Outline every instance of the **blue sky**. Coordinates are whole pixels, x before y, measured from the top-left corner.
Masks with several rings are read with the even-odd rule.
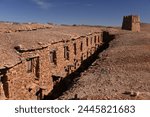
[[[51,22],[61,24],[80,24],[101,25],[121,25],[123,15],[128,15],[132,14],[136,15],[140,15],[141,17],[142,22],[150,22],[150,0],[0,0],[0,21],[5,21],[26,22],[35,22],[44,23]]]

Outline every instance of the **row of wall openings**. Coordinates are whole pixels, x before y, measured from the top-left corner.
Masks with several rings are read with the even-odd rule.
[[[73,44],[74,48],[74,54],[76,55],[77,54],[77,50],[76,43]]]
[[[67,60],[69,60],[69,47],[68,46],[64,46],[64,58]]]
[[[96,43],[96,39],[97,39],[95,35],[94,37],[94,43]]]
[[[83,42],[81,42],[80,49],[82,52],[83,50]]]
[[[88,40],[88,36],[86,39],[86,46],[88,46],[89,45]]]
[[[57,61],[56,50],[54,50],[50,52],[50,59],[51,63],[55,63],[53,64],[57,65]],[[64,48],[64,58],[67,60],[69,60],[69,47],[65,45]],[[76,56],[77,52],[77,47],[76,43],[73,44],[74,49],[74,53]],[[86,41],[86,46],[89,46],[89,39],[87,36]],[[83,42],[81,42],[80,49],[82,52],[83,50]],[[94,37],[94,43],[96,43],[96,41],[97,37],[95,35]],[[90,39],[91,42],[91,46],[92,44],[93,39],[91,36],[91,41]],[[98,42],[100,42],[100,38],[98,35]]]
[[[52,50],[54,51],[50,51],[50,62],[55,64],[56,66],[57,64],[57,59],[56,50]]]
[[[95,34],[94,39],[94,43],[98,42],[99,44],[100,40],[100,36],[96,36]],[[93,41],[92,38],[91,36],[91,38],[91,46]]]
[[[27,71],[28,73],[32,73],[35,74],[36,78],[39,79],[39,57],[33,57],[35,58],[31,58],[27,59]]]
[[[99,43],[100,41],[100,36],[96,37],[98,36],[94,36],[94,43],[96,43],[97,38],[98,40]],[[86,46],[89,46],[89,38],[87,36],[86,41]],[[91,36],[90,41],[91,46],[93,42],[93,38]]]
[[[98,36],[98,44],[100,41],[100,36]]]

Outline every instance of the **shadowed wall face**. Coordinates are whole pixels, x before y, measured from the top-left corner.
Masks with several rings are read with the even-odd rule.
[[[140,32],[140,17],[138,16],[134,16],[130,15],[132,16],[124,16],[123,18],[122,29],[126,30],[130,30],[134,32]]]

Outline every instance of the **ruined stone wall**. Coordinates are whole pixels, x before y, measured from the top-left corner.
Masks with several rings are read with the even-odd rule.
[[[138,16],[134,16],[130,15],[132,16],[124,16],[123,18],[122,29],[134,31],[132,32],[140,32],[140,17]]]
[[[7,74],[9,87],[8,86],[9,93],[9,97],[7,98],[12,99],[36,99],[35,95],[36,94],[32,93],[34,89],[30,89],[30,85],[33,85],[35,77],[34,74],[30,73],[28,73],[27,69],[27,65],[26,61],[23,61],[23,62],[17,65],[10,69],[9,69]]]
[[[52,87],[62,79],[73,72],[78,69],[84,60],[85,60],[95,52],[102,44],[102,35],[101,31],[96,33],[90,34],[86,36],[83,36],[65,41],[63,41],[52,43],[43,48],[35,50],[31,50],[23,52],[20,52],[20,58],[22,61],[13,67],[8,69],[5,73],[0,72],[1,76],[3,75],[2,79],[6,79],[2,81],[4,82],[0,82],[0,97],[4,97],[7,99],[41,99],[46,95],[51,92],[51,90],[54,88]],[[58,79],[55,78],[57,77]]]
[[[22,58],[22,62],[10,69],[9,69],[7,74],[9,87],[8,86],[9,94],[8,99],[41,99],[51,91],[53,87],[53,82],[52,82],[50,65],[49,58],[49,49],[47,48],[45,48],[40,50],[35,51],[27,52],[22,53],[21,60]]]
[[[89,56],[95,52],[96,48],[98,48],[98,44],[100,46],[102,44],[101,33],[97,33],[99,34],[92,34],[87,36],[79,37],[79,38],[66,41],[56,44],[52,44],[51,49],[52,50],[56,50],[57,58],[57,64],[55,64],[51,63],[52,69],[52,75],[62,77],[62,78],[67,76],[69,74],[73,72],[80,67],[80,66],[82,62],[83,61],[89,57],[87,56]],[[63,55],[67,54],[68,52],[68,58]],[[85,39],[88,39],[88,46],[87,44],[87,40]],[[94,42],[94,38],[95,36],[95,40]],[[91,38],[92,40],[92,41],[90,40]],[[68,47],[67,48],[67,49],[64,48]],[[98,40],[99,38],[99,42]]]

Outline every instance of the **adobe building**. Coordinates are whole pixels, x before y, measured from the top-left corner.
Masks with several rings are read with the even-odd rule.
[[[140,17],[135,15],[131,15],[127,16],[124,16],[123,18],[122,29],[126,30],[130,30],[134,32],[140,32]]]
[[[69,26],[53,26],[50,28],[44,28],[46,29],[41,28],[34,30],[27,31],[23,28],[18,31],[15,29],[8,32],[0,32],[0,41],[3,43],[0,43],[0,53],[1,57],[0,64],[0,99],[15,99],[19,100],[26,99],[43,99],[43,97],[49,94],[52,90],[54,86],[67,76],[77,70],[86,59],[93,55],[96,50],[103,44],[103,31],[99,28],[93,27],[75,26],[77,27]]]

